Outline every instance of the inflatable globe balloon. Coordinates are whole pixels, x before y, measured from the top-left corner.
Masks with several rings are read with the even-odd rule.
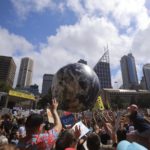
[[[99,80],[95,72],[87,65],[80,63],[73,63],[75,64],[70,64],[60,69],[55,75],[53,79],[51,88],[52,92],[52,96],[56,98],[59,103],[59,109],[71,112],[79,112],[87,110],[93,108],[94,105],[97,98],[98,93],[100,88]]]

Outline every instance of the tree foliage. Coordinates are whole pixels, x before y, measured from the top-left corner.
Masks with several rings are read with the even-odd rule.
[[[52,97],[52,93],[50,88],[48,92],[48,93],[42,97],[39,101],[37,105],[38,108],[43,108],[47,107],[47,105],[51,103]]]
[[[12,89],[12,87],[8,85],[4,82],[1,81],[0,84],[0,92],[10,92],[8,91]]]

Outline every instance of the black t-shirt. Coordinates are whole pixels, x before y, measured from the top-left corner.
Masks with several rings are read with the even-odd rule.
[[[101,142],[102,144],[106,145],[108,140],[110,140],[110,136],[106,133],[102,133],[100,134]]]
[[[121,129],[118,129],[117,134],[118,143],[119,142],[123,140],[126,140],[126,134],[128,132],[124,129],[120,130]]]
[[[141,116],[136,112],[130,115],[130,120],[132,121],[135,128],[137,130],[140,132],[144,132],[146,130],[150,129],[150,123],[149,123]]]
[[[6,120],[2,122],[2,125],[5,130],[6,133],[9,134],[11,129],[12,129],[12,122],[11,122],[7,120]]]

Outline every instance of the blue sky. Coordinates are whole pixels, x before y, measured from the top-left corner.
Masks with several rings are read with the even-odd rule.
[[[39,84],[41,90],[43,73],[55,73],[59,68],[68,63],[75,62],[82,58],[87,60],[89,65],[93,67],[102,55],[104,51],[104,47],[108,44],[110,51],[110,58],[112,82],[113,86],[116,80],[120,86],[122,84],[122,80],[120,68],[120,58],[131,51],[135,57],[139,79],[140,81],[142,74],[142,70],[141,66],[145,63],[150,62],[150,58],[147,54],[149,53],[150,24],[150,4],[148,0],[113,0],[109,1],[103,0],[66,0],[62,1],[46,0],[0,0],[0,55],[6,55],[13,56],[17,66],[17,71],[14,86],[16,82],[21,58],[26,56],[31,57],[34,61],[33,83]]]
[[[20,35],[24,37],[29,41],[34,44],[40,43],[42,42],[46,42],[46,40],[47,36],[51,35],[55,35],[56,33],[57,27],[58,29],[60,25],[66,25],[73,24],[76,22],[77,18],[74,14],[73,12],[68,10],[63,13],[56,11],[48,11],[48,10],[41,12],[43,13],[38,13],[32,12],[25,17],[26,18],[20,18],[22,17],[18,16],[13,5],[11,1],[7,0],[3,0],[1,1],[0,2],[0,19],[1,17],[0,23],[1,27],[7,28],[9,31],[18,35]]]

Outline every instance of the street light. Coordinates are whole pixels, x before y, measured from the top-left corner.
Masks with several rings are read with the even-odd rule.
[[[118,82],[117,81],[113,82],[116,84],[116,89],[118,89]]]

